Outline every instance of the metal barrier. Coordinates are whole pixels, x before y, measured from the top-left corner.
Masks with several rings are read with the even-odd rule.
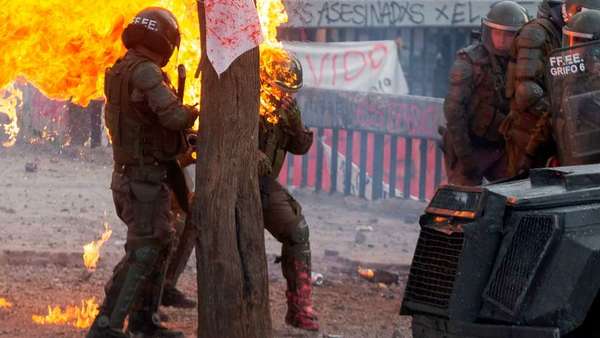
[[[298,100],[305,121],[314,131],[315,143],[306,156],[289,156],[280,176],[281,182],[290,186],[311,187],[318,191],[357,196],[373,200],[397,197],[425,200],[431,197],[444,178],[442,155],[439,145],[438,126],[442,124],[442,100],[433,98],[315,89],[305,89],[299,95]]]

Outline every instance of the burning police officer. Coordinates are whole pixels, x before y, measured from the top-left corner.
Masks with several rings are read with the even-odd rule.
[[[274,65],[261,69],[262,90],[266,90],[272,97],[263,101],[262,113],[259,122],[259,147],[262,159],[259,164],[259,172],[264,223],[267,230],[283,245],[281,259],[282,271],[287,283],[287,302],[288,308],[285,320],[287,324],[307,330],[318,330],[319,326],[317,317],[312,307],[311,256],[309,240],[309,229],[299,204],[277,180],[287,153],[302,155],[308,152],[313,142],[313,133],[303,125],[301,113],[292,95],[301,88],[303,82],[301,64],[293,55],[285,53]],[[273,115],[267,113],[275,107]]]
[[[491,181],[506,177],[506,161],[503,138],[497,130],[509,111],[508,101],[504,95],[506,70],[509,51],[515,34],[521,26],[528,21],[528,15],[524,8],[512,1],[503,1],[494,5],[482,22],[482,41],[478,41],[458,52],[456,60],[450,72],[450,88],[444,103],[444,110],[447,122],[447,130],[444,135],[445,160],[449,183],[469,186],[481,184],[483,177]]]
[[[174,231],[170,213],[172,192],[179,196],[180,187],[173,182],[181,182],[181,172],[175,160],[176,156],[186,151],[186,143],[182,131],[191,127],[198,114],[196,110],[181,104],[165,73],[161,70],[167,63],[180,42],[180,34],[177,21],[173,14],[163,8],[151,7],[141,11],[125,29],[121,38],[128,52],[106,71],[105,85],[106,107],[106,123],[111,137],[115,164],[111,186],[117,214],[127,226],[126,255],[116,267],[113,275],[106,287],[106,295],[97,317],[87,335],[88,338],[127,337],[122,331],[125,319],[129,315],[128,333],[134,336],[155,337],[183,337],[180,332],[168,330],[160,324],[157,312],[163,285],[165,265],[170,249]]]
[[[506,93],[510,100],[510,113],[501,126],[501,131],[505,138],[508,163],[508,175],[512,176],[526,171],[530,168],[545,166],[549,158],[555,154],[555,147],[552,141],[551,132],[551,114],[549,110],[550,101],[547,91],[548,78],[545,71],[548,58],[551,51],[561,46],[562,28],[574,14],[586,9],[600,9],[600,0],[567,0],[563,2],[554,0],[544,0],[539,6],[538,17],[527,24],[517,33],[511,52],[511,61],[508,67]]]

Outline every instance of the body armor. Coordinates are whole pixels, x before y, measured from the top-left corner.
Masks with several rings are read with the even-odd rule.
[[[128,52],[126,56],[106,71],[105,84],[105,94],[107,99],[105,121],[112,141],[114,162],[119,165],[128,164],[134,165],[139,164],[169,161],[186,150],[186,140],[182,130],[192,125],[195,115],[178,106],[174,90],[169,91],[161,90],[157,87],[170,84],[166,75],[154,64],[147,59],[133,52]],[[147,103],[143,98],[153,94],[158,94]],[[154,114],[153,109],[159,108],[161,112]]]
[[[278,124],[273,124],[262,118],[260,119],[259,134],[259,148],[268,158],[270,162],[271,168],[269,176],[274,178],[278,177],[286,157],[287,152],[298,155],[302,155],[308,152],[313,141],[313,132],[305,128],[290,128],[286,123],[287,119],[284,114],[288,114],[280,109],[278,115],[283,117]],[[293,110],[299,109],[294,105]]]
[[[504,177],[503,146],[503,139],[497,130],[508,112],[508,101],[503,95],[506,60],[492,55],[478,42],[459,51],[455,62],[450,73],[450,88],[444,104],[444,111],[447,122],[447,131],[444,136],[444,144],[445,160],[450,183],[464,185],[475,185],[481,183],[483,176],[492,181]],[[470,170],[462,165],[470,165],[464,162],[471,162],[473,166],[478,166],[477,170]]]
[[[520,170],[529,168],[521,168],[524,159],[531,159],[533,166],[543,166],[548,158],[554,153],[551,141],[551,131],[549,110],[549,100],[547,96],[547,80],[545,74],[546,59],[553,49],[560,47],[561,43],[561,34],[560,29],[551,18],[541,17],[527,23],[517,34],[511,53],[511,60],[508,66],[506,96],[510,98],[510,113],[501,126],[501,131],[505,138],[508,161],[508,174],[512,176],[518,174]],[[545,145],[542,150],[541,145]]]

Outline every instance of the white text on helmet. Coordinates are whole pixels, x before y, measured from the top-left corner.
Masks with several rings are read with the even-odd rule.
[[[158,31],[158,21],[147,18],[138,16],[136,16],[133,21],[134,24],[140,24],[144,26],[148,29],[154,31]]]

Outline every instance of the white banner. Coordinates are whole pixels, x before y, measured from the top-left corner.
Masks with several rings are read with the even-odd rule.
[[[365,41],[362,42],[320,43],[288,42],[284,43],[284,48],[294,53],[299,59],[302,65],[304,83],[306,87],[392,94],[408,94],[408,87],[398,57],[395,41]]]
[[[481,25],[481,19],[489,10],[490,6],[499,0],[284,0],[289,17],[288,27],[391,27],[443,26],[475,27]],[[528,10],[531,17],[535,17],[540,0],[517,0]]]

